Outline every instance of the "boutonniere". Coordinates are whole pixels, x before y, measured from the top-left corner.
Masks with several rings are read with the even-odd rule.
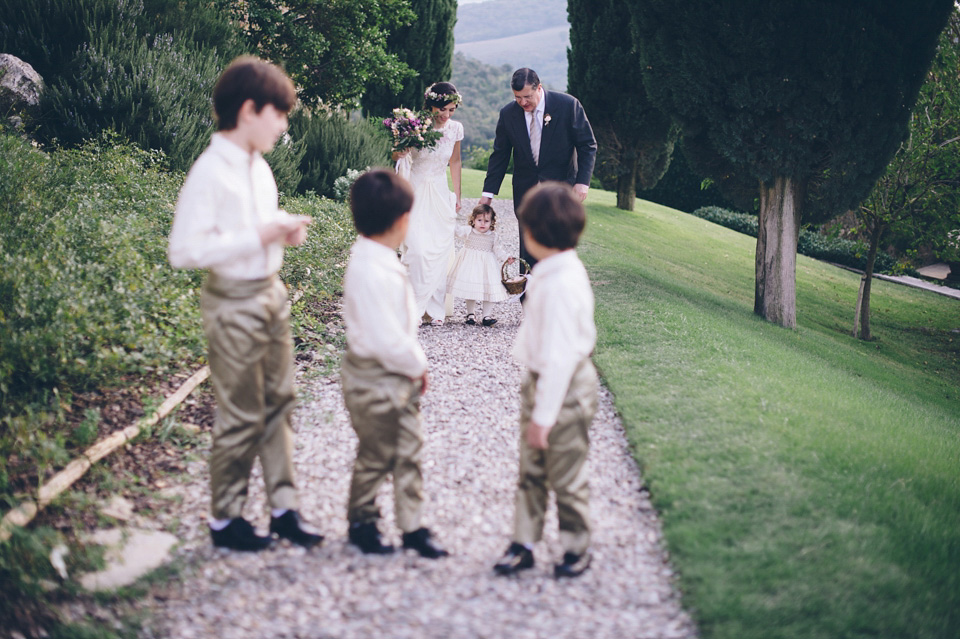
[[[550,114],[545,114],[544,117],[543,121],[544,123],[544,127],[548,126],[551,120],[552,119]]]

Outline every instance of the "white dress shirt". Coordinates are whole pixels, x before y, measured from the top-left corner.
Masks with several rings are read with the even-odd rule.
[[[596,330],[594,320],[594,297],[587,273],[575,250],[570,249],[536,262],[526,288],[526,300],[523,319],[514,344],[513,353],[516,360],[538,375],[532,421],[545,428],[552,428],[556,422],[577,365],[594,350],[596,339]]]
[[[284,243],[282,239],[265,247],[261,245],[257,227],[288,215],[279,209],[277,187],[270,167],[260,154],[246,151],[219,133],[214,133],[208,147],[198,158],[190,170],[178,198],[168,249],[169,262],[176,268],[202,268],[228,279],[250,280],[265,278],[278,272],[282,264]]]
[[[404,268],[398,260],[396,252],[388,247],[360,235],[351,249],[350,257],[344,278],[343,315],[346,327],[347,350],[359,357],[376,360],[388,371],[415,379],[420,377],[427,371],[427,358],[417,339],[417,330],[420,320],[416,312],[413,291]]]

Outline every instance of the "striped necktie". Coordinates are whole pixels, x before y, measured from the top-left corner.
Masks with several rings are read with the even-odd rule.
[[[539,159],[541,139],[541,128],[540,119],[536,111],[532,114],[529,134],[531,149],[535,164],[539,164]]]

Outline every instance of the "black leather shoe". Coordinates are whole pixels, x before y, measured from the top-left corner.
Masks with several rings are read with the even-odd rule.
[[[470,325],[474,325],[476,324],[475,315],[472,313],[468,313],[466,317],[465,324]]]
[[[449,552],[439,547],[432,538],[432,534],[429,529],[422,527],[415,531],[410,533],[403,533],[402,538],[402,544],[404,549],[412,549],[418,552],[422,557],[430,559],[435,559],[448,556]]]
[[[210,529],[213,546],[241,551],[259,551],[267,549],[272,543],[272,538],[257,535],[251,524],[240,516],[231,520],[229,524],[221,530]]]
[[[508,548],[503,557],[495,564],[494,569],[497,574],[502,575],[510,575],[522,570],[534,567],[534,559],[532,551],[521,544],[513,542]]]
[[[348,533],[349,541],[366,554],[391,554],[394,550],[393,545],[386,545],[382,544],[379,531],[375,522],[369,522],[367,523],[357,523],[351,524]]]
[[[288,539],[293,543],[308,548],[317,545],[323,541],[323,536],[318,534],[310,527],[302,522],[298,512],[294,510],[287,510],[284,514],[279,517],[271,517],[270,532],[283,539]]]
[[[482,325],[486,327],[492,326],[497,323],[497,319],[496,318],[488,317],[484,317],[482,320]]]
[[[586,551],[582,554],[578,555],[571,552],[566,552],[563,557],[563,562],[559,564],[555,565],[554,573],[556,578],[567,577],[576,577],[580,575],[589,568],[592,558],[590,551]]]

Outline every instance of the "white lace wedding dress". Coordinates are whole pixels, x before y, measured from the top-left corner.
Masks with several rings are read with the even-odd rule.
[[[455,194],[448,189],[447,168],[455,145],[464,135],[462,124],[451,119],[440,129],[444,135],[432,149],[412,150],[409,156],[409,176],[405,175],[412,185],[415,197],[406,239],[401,248],[401,262],[406,266],[414,293],[418,317],[425,313],[434,319],[443,319],[445,315],[444,299],[447,273],[454,254],[454,231],[457,219]],[[402,175],[406,172],[398,166],[398,170]]]

